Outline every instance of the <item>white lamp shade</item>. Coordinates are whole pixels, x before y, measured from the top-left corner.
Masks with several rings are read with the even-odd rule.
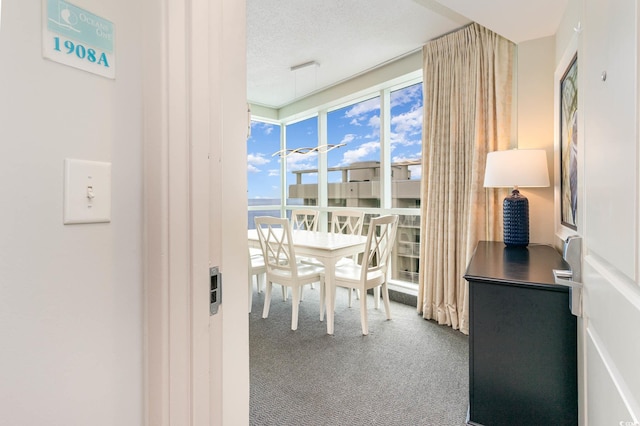
[[[549,178],[546,154],[545,150],[512,149],[514,150],[496,151],[488,153],[487,157],[484,184],[484,187],[504,187],[508,188],[517,187],[548,187],[550,183]]]

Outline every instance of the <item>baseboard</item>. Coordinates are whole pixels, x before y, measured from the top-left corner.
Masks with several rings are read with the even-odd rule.
[[[417,296],[401,292],[395,290],[389,289],[389,296],[390,300],[396,302],[415,307],[417,306]],[[368,294],[373,294],[373,290],[368,290]]]
[[[417,305],[417,296],[389,289],[389,296],[390,300],[401,303],[411,306],[416,307]]]

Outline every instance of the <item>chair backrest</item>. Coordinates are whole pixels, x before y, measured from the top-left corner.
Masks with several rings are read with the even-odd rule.
[[[288,274],[293,278],[297,277],[297,271],[296,258],[291,235],[291,227],[288,218],[278,218],[265,216],[261,216],[254,219],[259,240],[263,253],[265,263],[268,273],[278,271]]]
[[[351,210],[332,211],[332,224],[331,228],[333,233],[353,234],[357,235],[361,234],[364,216],[364,212]]]
[[[317,231],[318,221],[319,212],[317,210],[307,209],[297,209],[292,211],[291,217],[292,229],[295,230],[302,230]]]
[[[248,254],[248,260],[249,274],[254,275],[260,273],[264,273],[266,268],[265,269],[264,257],[261,248],[259,252],[255,252],[249,247]]]
[[[367,274],[373,272],[378,271],[387,272],[387,266],[389,257],[394,245],[397,228],[398,215],[387,215],[374,218],[372,218],[369,227],[366,244],[361,266],[362,276],[362,280],[366,279]]]

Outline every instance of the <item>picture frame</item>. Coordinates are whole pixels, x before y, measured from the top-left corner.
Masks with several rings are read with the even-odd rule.
[[[559,212],[561,225],[572,230],[578,230],[578,179],[579,146],[578,139],[579,124],[578,103],[579,90],[578,81],[578,55],[576,50],[571,56],[564,68],[557,83],[559,132],[558,136],[559,146]]]

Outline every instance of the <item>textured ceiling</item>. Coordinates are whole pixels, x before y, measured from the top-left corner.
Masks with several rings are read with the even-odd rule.
[[[569,0],[489,0],[485,1],[455,0],[437,0],[444,6],[459,13],[516,43],[543,37],[555,35]],[[425,0],[415,0],[421,3]]]
[[[353,0],[247,0],[247,89],[249,102],[275,108],[279,108],[315,91],[319,91],[420,49],[427,41],[466,25],[473,20],[516,42],[554,34],[568,0],[487,0],[483,1],[457,0]],[[291,67],[315,60],[319,64],[291,72]]]

